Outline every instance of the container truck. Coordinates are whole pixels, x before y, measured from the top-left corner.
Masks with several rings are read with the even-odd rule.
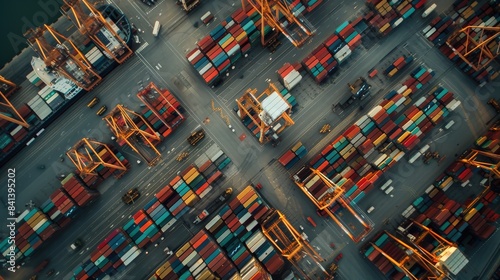
[[[161,26],[160,22],[158,21],[156,21],[154,25],[153,30],[152,32],[153,36],[157,37],[159,33]]]
[[[435,10],[437,6],[436,4],[433,4],[430,6],[423,12],[422,17],[422,18],[426,18],[428,16]]]
[[[205,137],[205,133],[203,129],[201,129],[194,132],[189,136],[187,140],[190,145],[194,146],[199,142]]]

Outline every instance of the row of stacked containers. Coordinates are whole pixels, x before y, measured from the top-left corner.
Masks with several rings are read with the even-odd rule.
[[[491,65],[476,71],[468,64],[461,59],[455,52],[459,52],[463,55],[466,50],[465,43],[466,37],[464,33],[460,33],[459,40],[452,42],[453,49],[445,43],[449,36],[457,29],[453,23],[459,24],[463,28],[469,26],[483,26],[496,27],[500,26],[500,12],[498,9],[498,4],[493,1],[486,1],[481,7],[477,1],[457,0],[453,5],[454,14],[450,16],[442,17],[438,16],[424,29],[426,37],[432,42],[439,47],[440,51],[456,64],[460,69],[480,84],[493,80],[499,75],[499,69]],[[496,40],[490,40],[486,46],[493,54],[498,48],[500,43]],[[478,50],[467,56],[468,60],[475,62],[480,58],[480,51]],[[470,36],[478,40],[481,34],[481,30],[475,29],[470,32]],[[483,66],[486,59],[480,62]]]
[[[156,241],[167,231],[200,200],[201,196],[197,195],[195,189],[211,180],[210,191],[216,182],[222,178],[221,170],[214,170],[211,174],[200,172],[196,166],[189,166],[175,177],[164,187],[140,210],[133,214],[131,218],[120,228],[115,230],[91,253],[90,258],[77,267],[73,273],[73,279],[84,279],[102,277],[106,275],[112,275],[125,269],[143,250]],[[214,154],[218,154],[218,157],[224,156],[219,147],[215,145],[206,151],[214,158]]]
[[[8,153],[11,149],[15,147],[16,143],[20,142],[26,137],[28,133],[28,129],[20,125],[15,124],[4,119],[0,119],[0,148],[3,153]],[[21,117],[30,125],[35,125],[40,122],[40,119],[30,107],[25,104],[20,107],[17,110]],[[8,112],[4,112],[4,114],[9,117],[15,118],[16,117]]]
[[[444,118],[460,104],[446,88],[436,88],[416,101],[410,106],[413,96],[423,85],[419,79],[428,73],[426,80],[432,78],[432,72],[420,65],[403,84],[400,89],[389,92],[380,103],[350,126],[330,144],[325,147],[320,153],[311,159],[310,166],[323,173],[345,189],[345,196],[354,203],[358,202],[369,192],[374,188],[374,184],[383,173],[394,165],[409,151],[415,147],[432,128],[441,123]],[[302,182],[314,197],[318,199],[325,195],[327,189],[318,176],[312,176],[306,181]],[[296,174],[302,179],[307,178],[308,174]]]
[[[213,85],[220,81],[223,77],[225,72],[233,66],[242,56],[247,56],[250,50],[261,44],[261,16],[257,10],[253,7],[245,12],[241,8],[237,10],[214,28],[209,34],[198,41],[195,48],[187,53],[186,57],[189,62],[203,79],[207,85]],[[290,8],[295,15],[304,14],[313,10],[323,1],[321,0],[296,0],[291,2]],[[271,27],[266,25],[264,28],[264,35],[267,36],[273,33]],[[279,20],[287,20],[283,18]]]
[[[57,189],[50,195],[48,200],[41,204],[40,208],[35,208],[23,212],[16,220],[16,245],[15,243],[16,260],[20,260],[31,255],[42,243],[54,234],[57,230],[61,229],[70,223],[73,218],[78,214],[80,208],[88,205],[99,196],[98,192],[87,187],[82,180],[71,172],[61,183],[61,188]],[[9,251],[8,237],[0,243],[0,249],[6,258]]]
[[[457,161],[448,166],[444,172],[436,178],[432,185],[425,190],[424,194],[414,200],[402,213],[404,218],[410,218],[421,224],[428,227],[446,239],[458,245],[461,250],[467,249],[478,240],[486,240],[491,237],[496,230],[496,224],[500,216],[491,206],[498,204],[500,197],[493,190],[489,190],[468,213],[463,212],[472,199],[470,198],[463,202],[459,202],[449,197],[455,192],[468,185],[472,176],[477,173],[486,178],[490,175],[477,168],[473,167]],[[475,147],[484,151],[498,154],[499,150],[500,132],[491,130],[475,140]],[[372,246],[368,246],[364,254],[369,260],[375,264],[384,275],[390,275],[394,273],[395,269],[386,258],[379,256]],[[384,252],[391,252],[390,245],[385,245],[388,241],[387,234],[383,233],[374,237],[372,242],[380,248],[385,247]],[[436,244],[431,247],[425,248],[431,251],[435,248]]]
[[[302,80],[302,76],[300,72],[302,68],[301,64],[297,63],[292,64],[288,63],[286,63],[277,71],[278,75],[278,79],[287,90],[291,90],[293,88]]]
[[[346,61],[351,55],[354,50],[361,45],[361,35],[354,28],[356,22],[352,23],[345,21],[337,28],[334,33],[308,55],[302,60],[302,64],[309,74],[311,74],[314,79],[317,83],[321,83],[331,74],[335,73],[338,68],[337,66]]]
[[[374,31],[381,36],[388,35],[392,30],[398,26],[405,20],[409,18],[418,9],[423,7],[427,0],[405,0],[401,1],[373,0],[367,0],[366,4],[371,10],[364,16],[364,20],[367,21]]]
[[[404,69],[407,66],[412,62],[413,62],[414,58],[412,55],[403,55],[399,57],[390,65],[382,72],[390,78],[397,74],[400,70]]]
[[[284,166],[287,170],[289,169],[307,154],[307,150],[304,145],[300,142],[296,143],[291,149],[286,151],[278,160],[280,164]]]
[[[262,200],[252,187],[248,186],[225,206],[205,225],[205,229],[198,233],[186,243],[165,262],[156,271],[149,279],[151,280],[162,279],[195,279],[270,279],[269,274],[277,274],[284,267],[284,260],[262,233],[258,222],[265,218],[270,209]]]

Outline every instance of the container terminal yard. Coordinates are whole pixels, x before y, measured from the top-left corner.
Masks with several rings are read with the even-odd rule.
[[[0,230],[1,278],[6,279],[500,279],[500,240],[498,233],[500,178],[500,86],[499,82],[500,6],[499,1],[467,1],[384,0],[350,1],[314,0],[203,1],[143,0],[94,2],[86,0],[66,0],[60,9],[64,16],[51,26],[41,26],[24,33],[30,46],[0,70],[2,106],[0,138],[2,173],[1,217],[16,224]]]

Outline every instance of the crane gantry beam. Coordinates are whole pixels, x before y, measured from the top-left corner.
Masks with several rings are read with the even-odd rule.
[[[0,75],[0,91],[3,92],[4,95],[8,97],[9,96],[18,90],[19,90],[20,87],[14,83],[4,77]]]
[[[445,250],[450,247],[458,247],[454,243],[449,241],[426,226],[414,220],[411,220],[412,224],[415,225],[423,231],[420,234],[412,243],[419,248],[419,251],[426,255],[427,258],[434,263],[439,263],[439,255]],[[438,244],[435,249],[430,252],[423,247],[420,243],[428,236],[434,237],[434,243]]]
[[[490,178],[496,177],[497,179],[500,178],[500,155],[493,153],[478,150],[472,149],[463,155],[458,161],[465,163],[474,167],[482,169],[489,172]],[[480,194],[475,197],[467,206],[462,213],[465,215],[474,208],[477,203],[489,192],[491,183],[491,181],[483,190]],[[487,161],[489,158],[489,162]]]
[[[30,29],[24,34],[32,48],[39,54],[48,68],[55,70],[64,77],[72,81],[77,85],[87,91],[89,91],[95,87],[103,78],[93,70],[91,65],[83,54],[79,50],[72,41],[67,38],[48,25],[34,29]],[[57,46],[54,47],[50,45],[44,37],[45,31],[48,31],[57,42]]]
[[[296,230],[282,213],[276,209],[272,209],[270,213],[265,220],[261,223],[262,231],[269,241],[277,248],[281,255],[289,260],[306,279],[312,279],[299,267],[299,261],[308,255],[312,261],[318,265],[320,269],[327,277],[332,277],[322,266],[319,262],[322,258],[307,241],[303,239],[300,233]]]
[[[309,191],[304,183],[297,180],[294,180],[296,184],[316,206],[319,210],[323,210],[334,222],[340,226],[343,230],[353,241],[358,242],[368,235],[373,229],[373,224],[367,217],[367,215],[362,215],[360,209],[355,209],[344,196],[344,189],[336,184],[329,178],[321,172],[313,168],[309,168],[313,175],[318,176],[319,178],[328,188],[324,195],[320,199],[316,199]],[[343,207],[349,211],[360,223],[363,227],[363,232],[356,237],[329,209],[335,202],[339,203]]]
[[[267,143],[271,138],[267,134],[272,127],[281,120],[284,120],[280,128],[276,130],[276,133],[281,133],[285,128],[295,124],[293,120],[290,116],[292,106],[281,96],[280,91],[273,83],[269,83],[269,87],[259,95],[257,95],[257,89],[248,89],[240,99],[236,99],[236,102],[239,109],[239,117],[243,120],[246,116],[250,118],[253,123],[259,128],[259,142],[262,144]],[[269,96],[274,93],[277,93],[282,101],[287,104],[287,109],[277,118],[270,123],[267,123],[263,120],[261,115],[264,111],[261,101],[264,98]]]
[[[242,6],[245,13],[247,10],[247,5],[249,5],[256,9],[261,16],[261,42],[263,46],[267,46],[272,39],[270,38],[266,38],[265,29],[265,25],[270,26],[273,30],[277,30],[281,33],[296,47],[301,47],[306,42],[308,38],[314,34],[314,29],[310,23],[302,16],[293,14],[285,1],[277,0],[242,0]],[[283,16],[291,24],[295,24],[299,27],[293,33],[280,21]]]
[[[127,167],[123,164],[112,150],[106,144],[86,138],[84,138],[77,142],[66,154],[81,174],[96,176],[99,176],[95,169],[102,165],[109,168],[122,171],[121,173],[116,175],[116,177],[120,177],[127,171]],[[107,153],[111,154],[111,159],[114,159],[112,163],[102,157]]]
[[[110,113],[103,118],[107,123],[113,133],[117,138],[118,143],[122,141],[127,144],[146,161],[151,167],[160,161],[161,154],[154,145],[161,141],[161,138],[141,115],[127,108],[122,105],[118,104]],[[154,155],[148,155],[146,150],[141,147],[145,145],[154,152]],[[146,126],[145,130],[140,129],[135,121],[141,122]]]
[[[71,14],[73,14],[74,22],[81,34],[89,36],[94,43],[102,50],[106,52],[110,58],[114,59],[117,63],[121,64],[133,55],[133,52],[125,42],[114,29],[111,25],[95,7],[86,0],[64,0],[64,5],[60,8],[68,18],[72,19]],[[91,12],[89,13],[84,11],[83,7],[85,7]]]
[[[459,30],[451,36],[449,38],[446,43],[454,52],[456,54],[476,71],[478,71],[484,68],[498,56],[500,52],[500,47],[497,43],[496,49],[490,50],[488,44],[500,37],[500,27],[482,26],[466,26]],[[465,41],[463,44],[464,48],[463,52],[457,51],[454,45],[458,41],[460,42],[462,39],[460,34],[465,34]],[[476,38],[479,34],[479,38],[477,41]]]
[[[1,111],[5,112],[5,109],[9,109],[9,114],[12,114],[16,116],[8,116],[7,114],[0,112],[0,119],[6,120],[6,121],[20,125],[26,128],[29,128],[30,126],[26,121],[19,113],[15,107],[4,94],[0,90],[0,105]]]
[[[438,267],[432,262],[423,255],[418,250],[399,239],[388,232],[384,231],[386,235],[404,249],[405,253],[404,257],[399,261],[395,259],[382,249],[373,243],[370,243],[376,251],[378,251],[394,265],[402,270],[406,275],[408,277],[413,280],[424,280],[422,279],[431,280],[440,280],[448,278],[447,273]],[[424,278],[415,276],[408,268],[407,266],[412,264],[410,263],[417,263],[421,266],[426,270],[427,274]]]

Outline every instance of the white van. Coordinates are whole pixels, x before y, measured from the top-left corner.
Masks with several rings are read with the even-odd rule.
[[[387,191],[386,189],[385,192],[386,194],[390,194],[393,190],[394,189],[391,185],[388,189],[387,187]]]
[[[153,28],[153,33],[152,31],[153,36],[157,37],[159,33],[161,27],[161,23],[160,25],[159,21],[156,21]]]

